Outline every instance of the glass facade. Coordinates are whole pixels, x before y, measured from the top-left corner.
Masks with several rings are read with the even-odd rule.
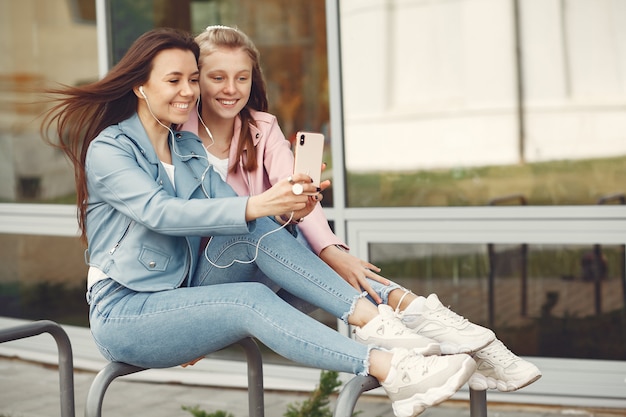
[[[63,156],[51,148],[43,146],[39,131],[39,116],[46,106],[44,99],[41,95],[42,90],[62,84],[75,85],[97,79],[98,73],[96,29],[92,3],[92,12],[77,7],[88,2],[31,0],[17,2],[4,0],[0,4],[0,50],[4,58],[0,63],[0,172],[3,180],[0,184],[0,202],[52,202],[73,203],[73,174]]]
[[[426,296],[435,292],[442,302],[471,321],[492,328],[507,346],[520,355],[569,358],[622,360],[626,355],[626,276],[624,270],[624,245],[593,245],[465,244],[411,244],[371,243],[369,247],[371,261],[383,269],[386,276],[418,294]]]
[[[276,115],[286,137],[292,139],[298,130],[322,131],[327,137],[325,176],[332,173],[331,139],[341,140],[345,157],[334,162],[345,173],[345,184],[333,184],[345,198],[345,208],[333,204],[332,193],[326,193],[323,204],[339,217],[334,226],[349,229],[351,221],[367,218],[373,224],[396,213],[365,210],[381,208],[416,208],[430,210],[487,206],[600,206],[625,204],[626,148],[626,45],[626,28],[618,18],[626,14],[626,2],[619,0],[505,1],[430,1],[342,0],[337,3],[340,27],[342,131],[331,132],[329,80],[325,2],[305,0],[112,0],[0,0],[0,50],[5,58],[0,63],[0,203],[74,203],[73,174],[62,154],[42,144],[38,116],[45,107],[38,92],[57,83],[78,85],[98,78],[98,33],[94,3],[106,5],[108,60],[114,64],[138,35],[156,26],[173,26],[195,32],[215,23],[236,26],[251,36],[261,52],[261,62],[268,85],[270,112]],[[383,274],[421,295],[437,293],[443,303],[472,321],[491,327],[516,354],[551,358],[597,359],[623,362],[626,355],[626,303],[624,246],[615,242],[563,243],[460,243],[454,240],[412,243],[354,238],[347,243],[357,249],[365,240],[367,249],[353,251],[383,268]],[[0,315],[52,319],[65,323],[86,325],[84,250],[76,237],[0,232]],[[336,319],[318,312],[315,317],[333,327]]]
[[[626,3],[618,0],[508,1],[375,1],[340,0],[342,39],[342,80],[344,88],[345,161],[347,173],[347,206],[357,207],[484,206],[512,194],[521,196],[527,205],[593,205],[614,194],[626,192],[623,180],[626,169],[626,30],[619,17],[626,15]]]
[[[277,116],[285,137],[292,142],[299,130],[323,132],[326,139],[325,160],[328,166],[324,175],[326,179],[331,178],[331,172],[329,116],[325,10],[323,1],[314,2],[279,0],[261,3],[253,0],[188,0],[175,2],[167,0],[111,0],[107,2],[111,19],[110,41],[111,45],[111,63],[117,62],[135,38],[150,28],[166,26],[181,28],[199,34],[206,26],[221,24],[239,28],[251,37],[261,54],[261,64],[267,85],[269,104],[269,112]],[[324,206],[332,206],[332,195],[328,192],[323,201]]]
[[[52,149],[41,146],[37,116],[46,108],[39,93],[45,88],[60,84],[76,85],[98,79],[97,38],[94,1],[74,0],[29,0],[22,2],[3,0],[0,4],[2,27],[0,33],[5,41],[0,46],[7,59],[0,63],[0,93],[4,105],[0,109],[0,149],[4,149],[0,171],[5,179],[0,186],[0,202],[33,202],[74,203],[73,175],[62,155]],[[286,138],[292,140],[298,130],[321,131],[330,141],[325,16],[323,2],[290,2],[285,0],[260,3],[252,0],[229,1],[217,0],[178,1],[158,0],[110,0],[105,2],[108,15],[109,62],[114,65],[132,42],[141,34],[154,27],[171,26],[197,33],[209,25],[222,24],[238,27],[252,37],[261,53],[261,62],[268,88],[270,111],[277,116]],[[325,175],[330,177],[330,152],[327,148],[325,159],[329,166]],[[324,201],[325,206],[333,203],[330,194]]]
[[[15,317],[33,320],[51,320],[61,323],[88,327],[88,306],[85,301],[86,273],[82,244],[74,237],[4,234],[0,234],[0,264],[4,266],[0,270],[0,316]]]

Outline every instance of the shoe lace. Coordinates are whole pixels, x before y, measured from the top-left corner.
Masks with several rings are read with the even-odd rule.
[[[468,320],[462,316],[456,313],[445,306],[441,305],[432,312],[433,315],[452,326],[459,327],[463,327],[468,324]]]
[[[411,352],[408,354],[398,362],[397,368],[402,371],[404,375],[403,379],[409,378],[409,375],[416,373],[423,376],[429,374],[429,367],[437,360],[437,356],[423,356],[413,352]]]
[[[499,341],[497,341],[482,349],[481,353],[484,353],[505,368],[507,367],[519,358],[509,350],[504,344]]]
[[[450,308],[442,305],[438,305],[435,309],[430,311],[429,315],[430,314],[447,323],[448,325],[457,327],[458,328],[462,328],[467,326],[469,322],[467,319],[451,310]],[[411,321],[415,318],[422,316],[422,314],[418,313],[414,313],[412,314],[405,311],[399,311],[399,308],[396,308],[394,312],[395,317],[400,321],[405,320]]]
[[[394,335],[403,335],[411,332],[401,321],[398,317],[394,316],[384,317],[382,322],[384,326],[390,330]]]

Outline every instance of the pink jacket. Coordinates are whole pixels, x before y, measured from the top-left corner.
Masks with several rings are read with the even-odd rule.
[[[293,173],[294,157],[289,143],[282,132],[275,116],[268,113],[251,110],[251,113],[258,126],[250,125],[250,131],[254,139],[254,145],[257,149],[257,161],[259,168],[254,172],[244,171],[242,159],[239,163],[239,168],[235,174],[228,172],[226,182],[232,186],[236,193],[242,196],[260,194],[277,182],[286,178]],[[340,245],[346,249],[349,247],[332,232],[319,202],[315,208],[298,227],[314,251],[318,255],[326,247],[332,245]],[[241,128],[241,120],[238,116],[235,121],[234,136],[231,143],[229,157],[229,167],[232,166],[238,145]],[[189,131],[198,135],[199,122],[197,117],[192,117],[182,126],[181,130]],[[242,158],[246,158],[248,154],[244,151]]]

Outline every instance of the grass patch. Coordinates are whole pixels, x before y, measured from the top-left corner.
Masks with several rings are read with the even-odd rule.
[[[595,205],[602,196],[625,192],[624,180],[626,173],[626,157],[618,157],[573,161],[557,161],[520,165],[512,165],[425,171],[399,172],[347,173],[347,203],[351,207],[476,206],[488,205],[490,200],[512,194],[522,194],[526,199],[528,205]]]

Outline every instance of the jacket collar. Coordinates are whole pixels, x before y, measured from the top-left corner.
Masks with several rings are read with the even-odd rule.
[[[150,163],[157,164],[159,160],[146,131],[141,122],[137,113],[134,113],[131,117],[119,123],[119,129],[123,134],[136,144],[140,151]]]
[[[234,154],[233,149],[236,152],[240,138],[242,122],[240,116],[238,115],[235,120],[234,129],[234,137],[230,147],[231,151],[231,156]],[[253,146],[257,146],[261,140],[263,133],[258,127],[252,124],[249,124],[250,134],[252,136]],[[255,111],[251,109],[251,114],[254,120],[255,116]],[[248,146],[244,149],[247,150]]]

